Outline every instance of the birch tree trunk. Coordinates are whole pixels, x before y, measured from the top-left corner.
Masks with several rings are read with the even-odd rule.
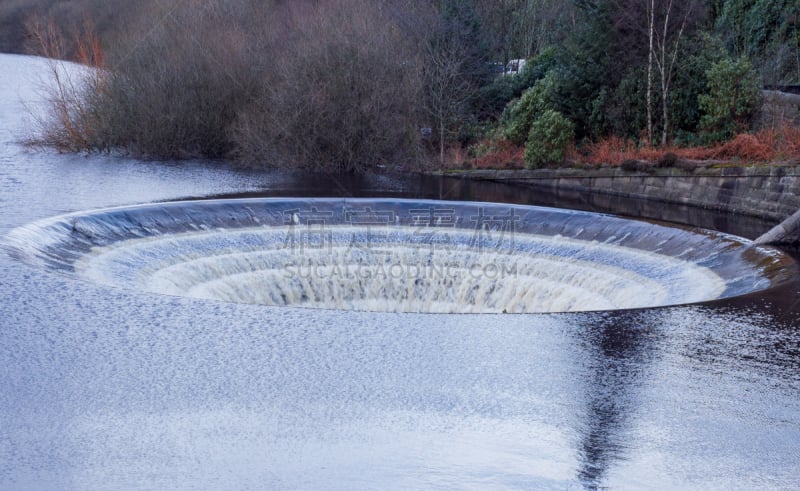
[[[652,80],[654,49],[655,12],[655,0],[650,0],[649,4],[648,21],[648,27],[649,45],[647,69],[646,110],[647,108],[647,133],[648,145],[652,146],[654,141],[653,128],[652,99]]]
[[[670,117],[668,104],[671,82],[677,60],[680,43],[689,15],[694,9],[694,3],[690,2],[685,11],[678,31],[670,37],[670,28],[673,0],[669,0],[666,6],[662,31],[657,39],[658,47],[656,59],[656,65],[659,71],[661,85],[662,119],[661,146],[666,145],[668,141]]]
[[[445,155],[444,151],[445,143],[445,127],[444,116],[440,116],[439,126],[439,135],[440,157],[440,168],[443,172],[445,165]]]

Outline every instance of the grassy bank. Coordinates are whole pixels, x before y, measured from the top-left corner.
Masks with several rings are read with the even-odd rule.
[[[595,142],[590,142],[578,148],[571,146],[567,151],[564,161],[546,166],[551,168],[566,167],[579,167],[620,166],[631,170],[652,167],[685,167],[689,169],[705,165],[749,165],[773,162],[800,162],[800,128],[784,124],[774,128],[768,128],[752,133],[741,133],[729,140],[706,146],[681,146],[669,145],[661,147],[638,145],[634,140],[611,137]],[[468,149],[455,149],[450,152],[449,168],[472,169],[521,169],[526,167],[524,156],[524,146],[515,144],[507,140],[492,141],[485,140]]]

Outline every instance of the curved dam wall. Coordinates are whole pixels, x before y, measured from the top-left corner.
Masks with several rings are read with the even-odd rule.
[[[710,168],[700,168],[693,171],[674,168],[630,172],[619,168],[606,168],[593,170],[571,169],[503,170],[474,170],[459,172],[460,177],[523,184],[533,188],[548,189],[552,191],[569,191],[613,195],[672,204],[694,206],[728,213],[751,216],[773,223],[780,222],[800,209],[800,165],[764,165],[762,166]],[[796,243],[800,237],[795,235],[788,239],[788,243]]]

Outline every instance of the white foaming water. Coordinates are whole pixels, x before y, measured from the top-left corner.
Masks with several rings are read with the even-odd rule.
[[[150,292],[251,304],[300,306],[318,308],[397,312],[476,313],[501,312],[518,313],[584,311],[647,307],[696,302],[718,298],[726,289],[725,281],[708,268],[673,257],[614,244],[577,240],[572,238],[519,233],[494,247],[481,246],[469,230],[450,230],[445,243],[424,243],[419,241],[420,228],[403,226],[362,228],[344,225],[327,227],[325,234],[307,242],[293,241],[297,232],[291,227],[250,227],[232,230],[195,231],[122,241],[93,249],[74,263],[75,271],[81,276],[103,284],[132,287]]]
[[[777,250],[753,246],[746,240],[710,231],[682,229],[605,215],[548,208],[501,204],[370,198],[250,198],[172,202],[81,212],[46,219],[17,228],[3,242],[14,258],[103,284],[156,293],[250,304],[370,311],[449,313],[518,313],[610,310],[674,305],[726,298],[767,288],[792,275],[795,263]]]

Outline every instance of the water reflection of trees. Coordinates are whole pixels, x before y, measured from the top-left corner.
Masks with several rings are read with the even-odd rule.
[[[600,321],[593,324],[586,322],[583,327],[575,329],[576,342],[582,350],[585,357],[585,408],[582,421],[579,421],[579,439],[577,443],[578,465],[577,477],[587,489],[601,488],[609,470],[617,460],[624,459],[627,450],[633,446],[629,429],[631,416],[639,409],[639,389],[646,383],[648,368],[660,350],[659,311],[643,311],[638,312],[617,312],[600,317]]]

